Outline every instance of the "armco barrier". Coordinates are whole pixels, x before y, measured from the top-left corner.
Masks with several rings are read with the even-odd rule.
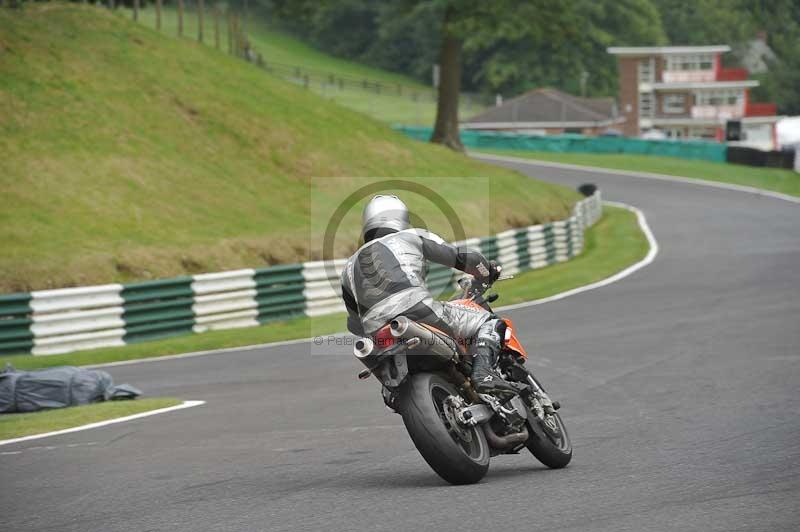
[[[220,329],[252,326],[298,316],[316,316],[344,311],[339,280],[345,259],[336,259],[332,263],[314,262],[204,274],[122,285],[118,284],[20,293],[0,296],[0,354],[23,353],[46,355],[100,347],[116,346],[166,337]],[[567,220],[506,231],[491,237],[475,238],[459,243],[480,249],[489,259],[497,260],[509,274],[565,261],[581,252],[585,228],[594,224],[601,215],[601,195],[597,192],[576,204],[573,215]],[[427,279],[430,289],[436,293],[453,285],[455,270],[431,263]]]
[[[538,136],[521,134],[467,130],[461,132],[461,140],[465,147],[472,149],[494,149],[569,153],[618,153],[674,157],[722,162],[726,161],[726,145],[714,142],[692,141],[649,140],[621,137],[594,137],[578,135],[550,136]],[[397,126],[395,129],[416,140],[427,141],[431,135],[431,128],[421,127]]]

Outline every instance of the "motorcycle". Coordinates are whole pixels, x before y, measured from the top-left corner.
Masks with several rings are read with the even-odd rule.
[[[445,480],[453,484],[468,484],[480,481],[488,471],[490,458],[502,454],[517,454],[525,447],[542,463],[551,468],[563,468],[571,461],[572,446],[559,412],[560,403],[551,400],[536,377],[526,367],[527,353],[517,338],[516,329],[510,319],[502,318],[507,326],[497,366],[504,378],[521,391],[504,403],[492,395],[476,393],[470,380],[472,357],[468,346],[433,327],[400,315],[371,336],[357,339],[354,345],[354,355],[367,367],[357,375],[362,380],[374,375],[380,383],[384,402],[393,411],[400,414],[415,446],[432,469]],[[458,282],[462,292],[450,300],[454,304],[481,308],[492,312],[490,304],[498,298],[497,294],[484,295],[491,285],[466,277]]]

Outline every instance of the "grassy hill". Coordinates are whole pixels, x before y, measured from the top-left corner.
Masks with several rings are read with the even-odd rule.
[[[430,187],[448,199],[460,215],[467,235],[477,236],[519,225],[566,217],[577,196],[574,192],[479,163],[437,147],[407,140],[384,125],[268,75],[256,67],[188,39],[166,37],[119,14],[82,4],[27,4],[23,10],[0,9],[0,245],[0,288],[2,292],[135,280],[316,258],[327,213],[350,191],[379,177],[403,177]],[[448,237],[447,223],[423,197],[406,195],[413,210]],[[336,254],[343,255],[357,244],[357,207],[343,221]]]
[[[247,36],[254,50],[261,54],[265,61],[282,65],[272,71],[277,74],[301,84],[303,76],[293,77],[290,66],[299,68],[299,73],[308,73],[310,77],[310,90],[330,100],[388,123],[430,126],[434,121],[436,109],[435,93],[430,86],[404,75],[383,70],[329,55],[286,33],[271,27],[256,15],[252,15],[247,22]],[[165,7],[162,11],[161,32],[166,36],[177,37],[178,20],[177,10]],[[184,39],[197,40],[198,18],[196,12],[189,10],[184,13]],[[486,107],[473,96],[462,95],[460,106],[462,116],[472,116]],[[213,11],[207,11],[205,19],[204,43],[209,46],[216,46],[213,28]],[[150,6],[139,11],[139,22],[151,28],[156,28],[156,10]],[[366,90],[357,85],[360,80],[385,84],[380,94],[371,89]],[[220,30],[220,49],[227,50],[227,27],[221,15]],[[342,77],[352,82],[341,87],[328,83],[328,74]],[[403,88],[397,93],[398,84]]]

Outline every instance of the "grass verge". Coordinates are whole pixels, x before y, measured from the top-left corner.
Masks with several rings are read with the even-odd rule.
[[[605,207],[603,218],[586,233],[584,253],[570,261],[545,268],[522,273],[515,278],[498,284],[497,290],[501,297],[497,305],[510,304],[545,297],[606,278],[644,257],[648,250],[648,244],[633,213],[621,208]],[[302,318],[258,327],[218,331],[120,347],[99,349],[52,356],[17,355],[0,357],[0,366],[8,362],[21,369],[29,369],[62,365],[87,365],[161,356],[188,352],[235,347],[335,333],[344,329],[344,314],[335,314],[312,318]]]
[[[733,164],[654,156],[619,154],[564,153],[542,152],[531,152],[511,150],[479,150],[483,152],[569,164],[592,166],[613,169],[654,173],[707,180],[754,187],[796,196],[800,196],[800,174],[789,170],[773,168],[762,168]]]
[[[0,416],[0,440],[10,439],[66,429],[83,425],[131,415],[177,405],[183,401],[173,398],[146,398],[148,399],[103,402],[80,406],[29,413],[7,414]]]
[[[604,206],[604,215],[598,223],[586,232],[584,252],[572,260],[537,270],[530,271],[498,284],[497,291],[500,295],[497,305],[506,305],[543,298],[604,279],[643,259],[649,251],[649,245],[646,237],[639,227],[635,213],[622,208]]]

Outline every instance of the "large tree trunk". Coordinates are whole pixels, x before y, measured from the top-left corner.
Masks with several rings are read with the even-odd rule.
[[[430,141],[434,143],[439,143],[457,151],[465,151],[460,139],[458,124],[458,115],[461,69],[462,40],[451,33],[448,28],[448,24],[453,16],[452,7],[447,10],[444,20],[444,36],[439,59],[440,71],[438,93],[436,122]]]

